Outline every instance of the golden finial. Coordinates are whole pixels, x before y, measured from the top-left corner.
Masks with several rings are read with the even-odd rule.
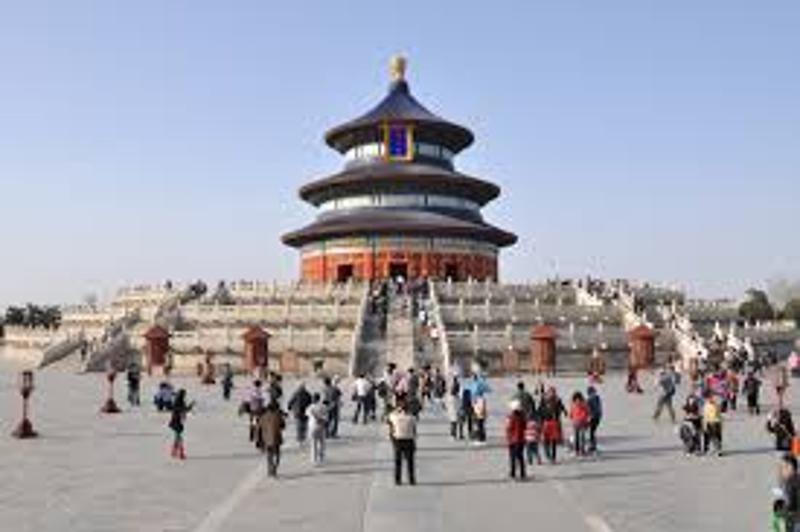
[[[402,55],[393,55],[390,61],[390,75],[393,82],[402,81],[405,79],[405,74],[407,63],[406,58]]]

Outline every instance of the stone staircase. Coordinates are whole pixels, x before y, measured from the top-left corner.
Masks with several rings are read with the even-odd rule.
[[[387,320],[386,349],[386,363],[394,363],[400,371],[416,366],[415,345],[415,328],[411,313],[411,301],[406,295],[392,295],[390,302]]]

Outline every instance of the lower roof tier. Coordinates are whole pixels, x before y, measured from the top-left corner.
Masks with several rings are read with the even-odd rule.
[[[333,198],[373,191],[398,191],[439,193],[469,199],[483,205],[496,198],[500,192],[499,187],[492,183],[454,171],[432,165],[418,163],[375,162],[367,164],[358,164],[348,167],[341,172],[318,180],[301,187],[299,194],[302,199],[317,206]]]
[[[438,212],[415,209],[396,209],[364,208],[334,216],[326,216],[299,230],[283,235],[282,240],[285,244],[296,247],[320,240],[331,238],[371,235],[399,235],[433,237],[469,238],[503,247],[513,245],[517,240],[517,236],[477,219],[465,219]]]

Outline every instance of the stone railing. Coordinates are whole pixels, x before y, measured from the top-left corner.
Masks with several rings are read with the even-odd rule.
[[[444,374],[448,374],[450,370],[453,361],[451,353],[450,344],[445,323],[443,319],[436,286],[433,282],[429,280],[428,285],[430,297],[430,311],[433,318],[434,327],[438,330],[438,345],[443,363],[443,370]]]
[[[271,335],[269,345],[270,353],[294,352],[324,356],[325,352],[345,355],[349,354],[352,348],[352,330],[341,329],[332,331],[323,326],[313,329],[296,329],[290,326],[284,328],[267,330]],[[223,328],[207,328],[191,331],[173,331],[170,341],[171,351],[180,354],[222,353],[243,354],[244,344],[242,336],[246,331],[246,327],[227,327]],[[136,338],[135,343],[140,347],[144,345],[144,340]]]
[[[365,284],[362,289],[361,299],[357,311],[358,318],[356,324],[352,337],[352,344],[350,354],[350,360],[348,366],[348,373],[351,377],[355,376],[359,362],[357,359],[360,352],[363,340],[364,324],[367,318],[368,304],[370,293],[369,285]]]
[[[481,323],[500,322],[523,323],[550,322],[554,321],[569,322],[618,324],[622,322],[622,315],[616,307],[604,306],[545,305],[539,304],[519,303],[512,299],[509,303],[503,304],[484,303],[483,305],[472,305],[461,302],[455,305],[451,304],[439,304],[442,318],[445,323],[474,322]]]
[[[281,324],[288,323],[300,326],[305,325],[323,324],[332,326],[341,325],[354,325],[358,323],[360,304],[318,303],[309,302],[303,303],[294,303],[287,300],[284,304],[250,304],[228,305],[210,305],[197,303],[181,306],[181,314],[182,318],[199,326],[247,323]]]

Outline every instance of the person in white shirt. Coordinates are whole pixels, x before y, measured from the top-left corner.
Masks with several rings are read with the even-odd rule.
[[[394,447],[394,459],[395,465],[394,472],[396,485],[402,485],[402,462],[406,460],[408,480],[411,485],[416,485],[415,466],[414,460],[416,449],[417,425],[417,419],[409,413],[405,401],[398,401],[397,408],[388,416],[389,435]]]
[[[359,413],[362,415],[363,424],[367,424],[367,418],[368,414],[367,410],[367,400],[370,389],[371,383],[367,380],[365,375],[361,374],[355,381],[353,385],[353,399],[356,403],[355,411],[353,419],[353,424],[358,422]]]

